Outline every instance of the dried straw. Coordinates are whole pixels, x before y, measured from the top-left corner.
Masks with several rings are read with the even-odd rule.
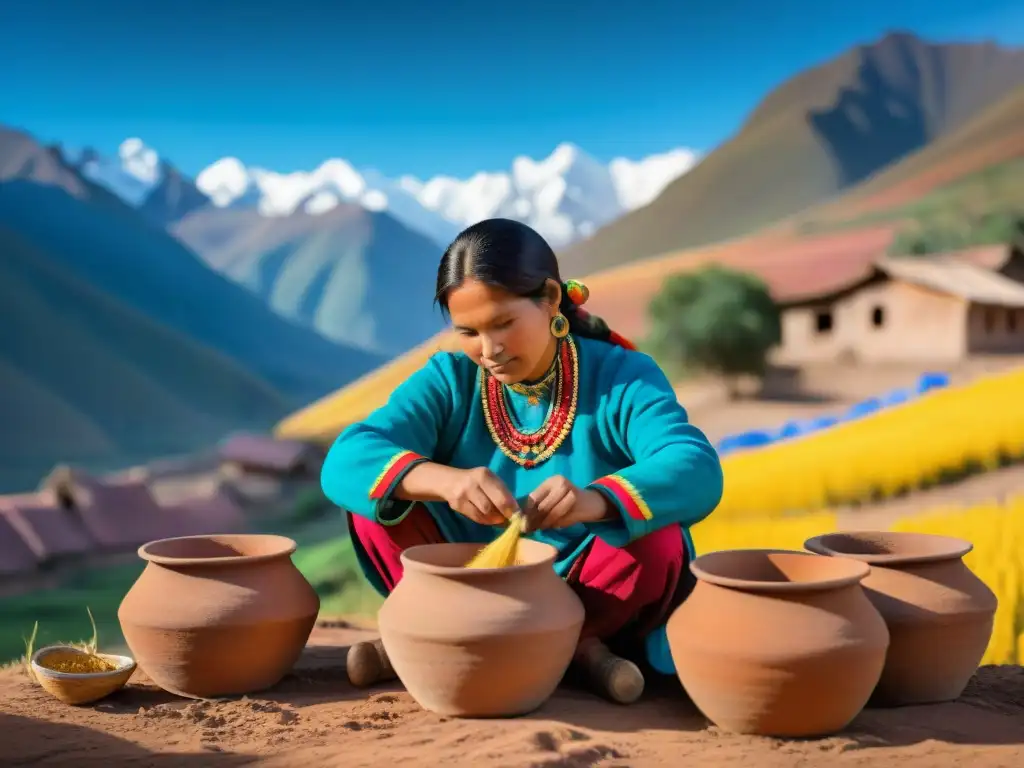
[[[465,567],[475,569],[508,567],[516,564],[518,557],[518,545],[521,536],[524,532],[526,520],[522,514],[518,512],[512,516],[506,529],[493,541],[479,551]]]

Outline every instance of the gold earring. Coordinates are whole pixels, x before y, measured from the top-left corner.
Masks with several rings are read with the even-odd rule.
[[[551,335],[558,339],[564,338],[569,332],[569,323],[566,317],[560,313],[557,313],[552,319],[550,325]]]

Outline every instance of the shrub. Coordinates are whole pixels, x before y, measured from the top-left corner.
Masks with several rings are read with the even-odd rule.
[[[731,381],[741,375],[763,375],[769,350],[781,341],[780,312],[765,284],[757,276],[716,266],[710,266],[697,271],[675,275],[667,279],[649,306],[651,333],[645,345],[666,369],[675,374],[691,371],[706,371],[720,375]]]

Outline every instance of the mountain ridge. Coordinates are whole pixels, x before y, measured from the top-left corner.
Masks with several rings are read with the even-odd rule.
[[[327,339],[391,359],[440,330],[444,321],[433,305],[433,288],[441,247],[386,214],[370,212],[357,205],[343,204],[316,216],[298,211],[286,217],[262,217],[253,209],[198,208],[168,229],[174,236],[204,258],[211,267],[254,293],[278,314],[316,330]]]
[[[777,290],[783,288],[787,294],[819,291],[862,273],[872,260],[884,254],[901,220],[869,218],[882,210],[900,208],[966,178],[1024,156],[1024,86],[1020,86],[954,130],[863,180],[838,196],[735,240],[709,244],[627,263],[587,275],[594,311],[623,332],[642,338],[647,328],[646,306],[668,275],[697,268],[710,261],[758,274]],[[630,285],[630,291],[621,291],[621,285]],[[870,217],[858,223],[860,216]]]
[[[568,272],[586,275],[626,263],[743,236],[833,196],[964,124],[974,115],[993,105],[1024,81],[1024,48],[1007,48],[990,44],[930,43],[908,33],[892,33],[871,44],[862,45],[799,74],[776,87],[755,106],[738,130],[710,153],[688,173],[670,183],[650,205],[625,214],[590,237],[559,251]]]
[[[232,358],[292,398],[311,398],[365,372],[383,360],[379,355],[333,343],[313,331],[273,313],[261,299],[208,267],[199,257],[165,231],[149,223],[135,210],[111,193],[81,177],[25,134],[0,128],[0,223],[63,264],[65,268],[143,313]]]
[[[196,449],[238,428],[268,428],[293,402],[235,361],[155,321],[84,280],[6,226],[0,225],[0,299],[6,321],[0,325],[0,427],[6,438],[0,446],[0,491],[16,491],[31,487],[59,460],[106,468]]]
[[[580,259],[578,269],[563,259],[563,274],[583,276],[592,294],[587,308],[607,320],[612,327],[639,341],[646,332],[648,303],[666,276],[714,262],[764,275],[772,286],[791,290],[825,282],[830,284],[859,275],[872,259],[883,253],[892,236],[892,226],[865,226],[847,231],[802,235],[798,228],[805,219],[815,221],[824,216],[840,219],[848,212],[910,202],[942,185],[1014,157],[1024,157],[1024,84],[960,122],[958,127],[874,172],[836,197],[802,208],[790,218],[781,217],[745,235],[635,260],[625,259],[609,268],[588,270],[586,260]],[[454,343],[451,333],[443,333],[335,392],[289,415],[276,426],[278,435],[330,441],[342,425],[365,416],[368,411],[384,402],[392,390],[433,353]],[[689,183],[684,176],[677,184]],[[765,112],[771,117],[774,106]]]
[[[672,179],[689,170],[698,161],[698,153],[681,147],[635,160],[618,157],[603,165],[575,144],[564,142],[543,159],[517,156],[506,171],[480,171],[465,179],[443,174],[424,180],[408,174],[390,179],[372,168],[358,169],[342,158],[327,158],[313,170],[281,173],[257,166],[249,166],[230,155],[208,165],[191,180],[137,138],[129,138],[119,146],[119,161],[101,157],[92,150],[64,149],[68,162],[136,207],[148,208],[152,219],[165,227],[207,204],[214,207],[253,208],[268,216],[288,216],[300,211],[316,215],[344,203],[356,203],[372,213],[388,213],[404,225],[444,247],[463,228],[485,217],[508,216],[528,222],[557,245],[587,234],[618,215],[649,202]],[[173,185],[175,198],[188,201],[187,205],[159,202]]]

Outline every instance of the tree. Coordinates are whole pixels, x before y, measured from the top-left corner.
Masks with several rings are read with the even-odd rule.
[[[754,275],[714,265],[668,278],[650,304],[648,312],[652,329],[647,345],[654,357],[673,370],[703,370],[721,375],[729,382],[730,392],[735,395],[735,377],[742,375],[762,376],[766,367],[768,351],[781,342],[780,312],[765,284]]]

